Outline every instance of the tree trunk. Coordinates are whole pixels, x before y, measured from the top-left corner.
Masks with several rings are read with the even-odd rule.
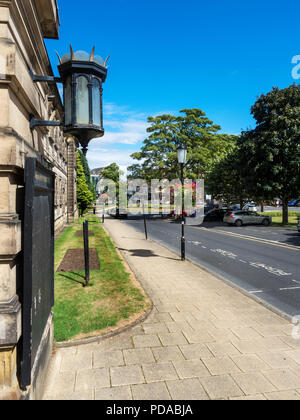
[[[290,201],[286,198],[283,198],[282,201],[282,224],[286,225],[287,224],[288,224],[289,215],[288,212],[288,201]]]
[[[239,200],[240,207],[241,211],[244,205],[244,200],[241,196]]]

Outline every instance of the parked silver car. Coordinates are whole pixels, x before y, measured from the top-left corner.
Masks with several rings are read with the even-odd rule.
[[[230,211],[225,214],[223,221],[228,224],[237,226],[239,227],[245,224],[261,224],[265,226],[267,226],[271,224],[272,219],[270,216],[262,215],[256,212],[248,211]]]

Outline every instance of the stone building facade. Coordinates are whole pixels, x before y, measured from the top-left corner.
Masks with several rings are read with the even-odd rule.
[[[35,74],[51,76],[53,73],[43,38],[58,39],[59,21],[57,0],[0,0],[0,217],[0,399],[19,399],[22,395],[18,380],[18,364],[19,342],[22,332],[21,318],[22,308],[19,292],[22,268],[22,240],[24,197],[24,166],[26,157],[34,157],[55,173],[55,231],[60,232],[68,221],[72,221],[77,217],[76,202],[76,144],[73,138],[65,138],[60,127],[38,127],[31,131],[29,122],[32,115],[39,120],[63,120],[63,108],[57,85],[45,83],[33,83],[30,71]],[[42,392],[43,372],[33,372],[35,389],[31,390],[30,398],[39,398]],[[47,369],[51,342],[46,357],[43,361],[43,369]],[[52,317],[47,325],[52,338]]]

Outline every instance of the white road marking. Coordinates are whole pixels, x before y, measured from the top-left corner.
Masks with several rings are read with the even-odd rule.
[[[231,252],[225,251],[227,250],[217,249],[210,249],[212,252],[219,253],[224,256],[228,257],[232,259],[236,259],[237,257],[237,255]]]
[[[282,291],[287,290],[291,290],[300,289],[300,287],[289,287],[285,288],[281,288],[278,290]]]
[[[256,268],[262,268],[269,272],[278,276],[289,276],[293,274],[291,273],[287,273],[280,269],[269,266],[262,263],[252,262],[250,262],[250,265]]]

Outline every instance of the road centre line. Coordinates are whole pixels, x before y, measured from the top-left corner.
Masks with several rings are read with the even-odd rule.
[[[254,237],[246,235],[242,235],[235,233],[225,231],[217,229],[212,229],[212,230],[202,227],[198,227],[199,230],[201,230],[212,233],[216,233],[229,236],[234,237],[241,239],[244,239],[252,241],[257,242],[268,244],[274,246],[281,247],[292,250],[296,251],[300,251],[300,247],[291,245],[287,245],[279,242],[280,241],[276,241],[260,238]]]

